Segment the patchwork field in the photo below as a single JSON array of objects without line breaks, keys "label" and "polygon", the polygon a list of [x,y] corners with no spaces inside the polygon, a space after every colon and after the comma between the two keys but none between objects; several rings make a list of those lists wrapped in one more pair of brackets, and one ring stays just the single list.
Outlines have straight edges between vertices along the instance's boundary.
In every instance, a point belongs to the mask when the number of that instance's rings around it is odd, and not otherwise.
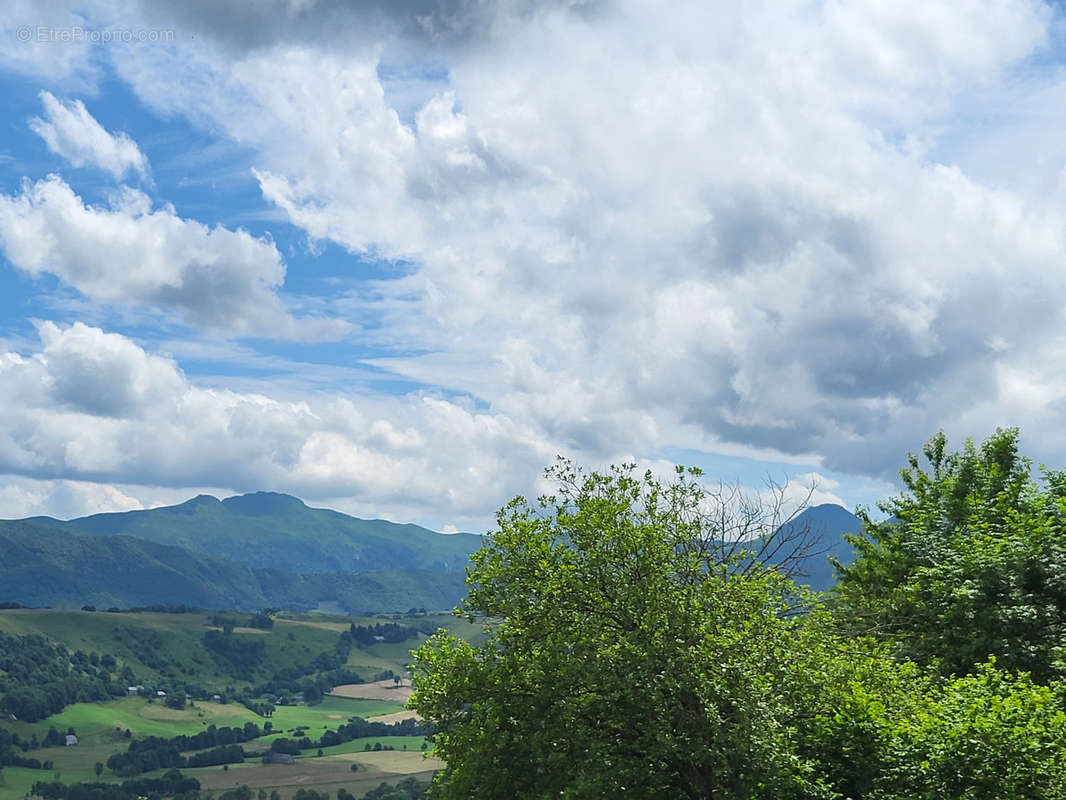
[{"label": "patchwork field", "polygon": [[[405,677],[401,687],[391,680],[340,686],[316,704],[277,705],[269,719],[274,733],[243,745],[249,754],[263,753],[279,737],[316,739],[355,716],[390,724],[418,716],[403,707],[411,692],[406,670],[411,650],[427,637],[425,632],[444,624],[468,625],[447,615],[411,618],[352,618],[279,614],[270,630],[235,625],[232,636],[264,642],[263,666],[256,673],[256,680],[333,650],[340,635],[354,625],[368,625],[392,621],[422,630],[417,637],[401,643],[380,642],[351,648],[347,668],[368,679],[386,670]],[[34,749],[26,755],[54,763],[50,771],[6,766],[0,773],[0,800],[22,800],[36,780],[120,782],[106,767],[98,778],[94,766],[127,749],[131,737],[192,735],[210,726],[241,727],[248,722],[261,726],[268,720],[239,703],[196,701],[180,711],[165,706],[161,701],[132,696],[106,702],[74,704],[38,723],[0,720],[0,727],[27,739],[42,739],[52,726],[62,733],[72,727],[80,738],[77,746]],[[156,679],[183,680],[209,687],[248,685],[228,675],[204,645],[204,633],[215,628],[209,614],[123,613],[16,609],[0,611],[0,631],[15,634],[41,634],[75,651],[113,655],[121,666],[128,666],[146,686]],[[313,788],[334,793],[341,785],[358,796],[382,782],[395,782],[411,774],[427,780],[440,766],[424,736],[387,736],[363,738],[328,747],[307,749],[292,765],[263,765],[254,757],[242,764],[182,770],[215,792],[243,784],[279,793],[285,800],[298,788]],[[242,622],[248,615],[228,614]]]},{"label": "patchwork field", "polygon": [[[135,697],[99,704],[77,704],[39,723],[5,722],[2,726],[27,737],[35,733],[41,738],[51,725],[63,731],[72,726],[80,737],[78,746],[44,748],[32,751],[32,757],[55,762],[52,771],[7,767],[0,772],[0,800],[21,800],[37,780],[119,782],[107,769],[98,779],[93,766],[127,747],[126,730],[136,737],[153,736],[169,737],[195,733],[210,725],[238,727],[249,721],[262,725],[265,720],[240,705],[198,702],[184,710],[175,710]],[[361,738],[323,749],[321,758],[315,749],[296,759],[295,765],[265,765],[252,761],[236,765],[183,770],[211,789],[231,788],[245,783],[256,788],[277,789],[286,798],[297,788],[315,787],[334,791],[338,786],[365,791],[379,783],[418,773],[430,774],[440,766],[438,760],[422,757],[424,737],[385,736]],[[369,699],[326,696],[319,705],[278,707],[271,719],[276,733],[245,745],[251,754],[267,749],[272,738],[306,735],[314,739],[328,729],[335,729],[351,717],[413,716],[413,712],[403,712],[400,703]],[[373,750],[375,746],[396,748],[394,752]],[[360,772],[351,772],[352,762],[359,764]]]},{"label": "patchwork field", "polygon": [[[357,797],[383,782],[394,783],[409,776],[428,781],[443,764],[437,759],[414,752],[383,752],[301,758],[291,765],[266,765],[256,764],[232,765],[228,771],[215,767],[185,771],[189,775],[198,778],[204,790],[218,792],[246,785],[255,790],[263,789],[268,793],[276,789],[285,800],[299,789],[306,788],[329,792],[334,796],[338,788],[345,788]],[[358,772],[350,770],[353,763],[359,766]]]}]

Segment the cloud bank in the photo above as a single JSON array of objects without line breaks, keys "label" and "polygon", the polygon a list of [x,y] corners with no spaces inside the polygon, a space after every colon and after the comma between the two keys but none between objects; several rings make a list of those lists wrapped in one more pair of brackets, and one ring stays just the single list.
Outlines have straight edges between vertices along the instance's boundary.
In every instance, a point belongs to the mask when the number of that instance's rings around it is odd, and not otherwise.
[{"label": "cloud bank", "polygon": [[[1053,6],[1034,0],[967,0],[961,4],[676,3],[667,14],[651,3],[622,0],[583,4],[278,4],[237,27],[225,5],[122,5],[128,24],[173,25],[191,34],[169,47],[111,48],[107,66],[160,118],[177,117],[250,151],[261,195],[314,242],[335,244],[362,259],[411,267],[333,299],[350,307],[354,324],[373,316],[376,352],[369,364],[427,388],[388,402],[368,391],[296,402],[198,388],[170,363],[183,388],[165,390],[210,406],[188,424],[226,419],[225,429],[262,430],[270,456],[234,444],[246,480],[340,495],[347,481],[388,505],[409,484],[412,508],[447,509],[499,504],[556,452],[653,458],[666,447],[787,458],[853,475],[890,478],[904,456],[941,427],[955,439],[1021,423],[1029,451],[1050,463],[1066,463],[1061,362],[1066,343],[1065,150],[1040,134],[1063,115],[1032,99],[1059,97],[1066,88],[1055,38],[1061,20]],[[9,259],[26,273],[51,272],[94,300],[167,304],[203,328],[259,331],[292,325],[275,295],[285,270],[272,242],[237,231],[207,228],[126,192],[107,209],[88,206],[62,180],[51,177],[0,200],[0,230]],[[219,481],[218,456],[179,448],[171,467],[121,458],[113,467],[82,465],[41,427],[27,453],[11,449],[10,469],[123,481],[137,469],[161,483]],[[90,221],[95,240],[149,266],[136,276],[96,263],[67,242]],[[43,333],[42,350],[18,363],[36,365],[52,345]],[[136,427],[133,410],[106,418]],[[438,448],[471,453],[438,461]],[[414,74],[417,93],[393,80]],[[165,236],[166,248],[140,246]]]},{"label": "cloud bank", "polygon": [[346,507],[373,516],[384,510],[398,520],[430,507],[457,519],[481,518],[498,495],[520,491],[524,479],[553,457],[550,445],[529,428],[501,414],[481,412],[435,396],[371,397],[357,402],[339,395],[322,395],[306,400],[279,399],[262,394],[202,388],[191,382],[172,358],[148,352],[128,338],[79,323],[64,328],[46,321],[39,326],[40,345],[30,353],[0,352],[0,401],[9,411],[0,422],[0,472],[45,481],[70,480],[108,484],[138,483],[149,486],[217,486],[239,491],[266,489],[290,491],[308,499],[347,498]]}]

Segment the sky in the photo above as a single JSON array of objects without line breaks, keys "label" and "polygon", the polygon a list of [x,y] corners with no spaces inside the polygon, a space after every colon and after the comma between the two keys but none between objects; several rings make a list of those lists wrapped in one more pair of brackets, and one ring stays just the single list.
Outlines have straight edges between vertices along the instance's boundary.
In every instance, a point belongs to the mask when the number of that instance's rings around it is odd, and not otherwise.
[{"label": "sky", "polygon": [[13,0],[0,28],[0,488],[0,519],[45,513],[60,518],[179,502],[197,493],[289,492],[314,505],[447,530],[485,531],[510,497],[543,491],[542,470],[561,454],[590,469],[628,461],[665,473],[673,462],[702,467],[710,480],[760,489],[773,480],[814,501],[871,506],[897,491],[898,468],[939,429],[954,443],[1019,425],[1023,451],[1039,464],[1066,466],[1066,81],[1063,8],[1034,0],[697,2],[406,0],[379,3],[313,0],[69,3]]}]

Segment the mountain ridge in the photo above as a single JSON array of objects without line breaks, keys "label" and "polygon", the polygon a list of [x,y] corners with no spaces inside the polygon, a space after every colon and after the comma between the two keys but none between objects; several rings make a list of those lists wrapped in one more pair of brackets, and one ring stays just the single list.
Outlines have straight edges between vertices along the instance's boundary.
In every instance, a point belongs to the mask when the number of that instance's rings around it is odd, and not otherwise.
[{"label": "mountain ridge", "polygon": [[176,505],[122,512],[107,512],[63,521],[48,517],[31,520],[73,532],[97,536],[127,535],[161,544],[177,545],[190,551],[257,568],[277,568],[281,563],[287,571],[306,573],[361,572],[373,569],[406,568],[461,572],[470,554],[481,546],[481,537],[473,533],[443,534],[409,523],[395,523],[379,519],[365,520],[329,509],[312,508],[295,496],[271,492],[254,492],[221,499],[202,494]]},{"label": "mountain ridge", "polygon": [[[108,512],[64,521],[45,516],[0,521],[0,599],[38,605],[82,606],[130,606],[175,603],[211,608],[229,607],[252,610],[268,606],[305,610],[336,604],[353,612],[454,607],[465,592],[464,567],[483,539],[475,534],[440,534],[413,524],[359,519],[337,511],[313,508],[294,496],[272,492],[255,492],[223,498],[202,494],[175,505],[124,512]],[[807,508],[776,531],[787,536],[805,531],[815,543],[796,580],[822,592],[835,582],[830,555],[847,564],[854,555],[842,534],[861,531],[861,521],[840,505],[824,504]]]},{"label": "mountain ridge", "polygon": [[272,606],[309,611],[329,602],[354,613],[404,610],[412,606],[440,609],[452,607],[465,590],[463,573],[413,569],[368,570],[360,573],[298,573],[272,568],[256,568],[129,536],[86,536],[26,520],[0,520],[0,599],[29,605],[77,608],[85,604],[100,606],[186,605],[212,609],[256,610]]}]

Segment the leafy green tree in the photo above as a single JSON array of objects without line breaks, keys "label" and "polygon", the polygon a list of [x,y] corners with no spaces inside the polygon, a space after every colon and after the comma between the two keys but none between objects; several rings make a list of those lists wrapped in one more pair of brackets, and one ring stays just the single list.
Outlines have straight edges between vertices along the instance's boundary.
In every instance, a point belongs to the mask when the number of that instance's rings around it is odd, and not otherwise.
[{"label": "leafy green tree", "polygon": [[870,662],[840,691],[834,710],[815,714],[802,730],[804,755],[819,762],[838,797],[877,800],[911,800],[917,798],[1009,798],[1016,800],[1066,799],[1066,715],[1062,714],[1062,690],[1034,684],[1027,675],[998,669],[993,661],[976,667],[973,674],[942,682],[913,664]]},{"label": "leafy green tree", "polygon": [[675,482],[665,485],[629,466],[584,476],[564,462],[549,471],[558,491],[533,505],[518,497],[498,513],[498,527],[471,561],[464,615],[485,623],[486,639],[477,647],[441,631],[415,651],[413,708],[438,727],[433,743],[447,766],[437,775],[431,795],[436,798],[660,797],[683,798],[828,798],[834,796],[816,765],[799,752],[801,718],[826,704],[816,698],[831,684],[821,628],[792,614],[798,591],[774,570],[760,568],[734,543],[722,543],[723,530],[737,527],[725,507],[710,508],[697,471],[679,470]]},{"label": "leafy green tree", "polygon": [[892,641],[901,656],[937,666],[943,674],[964,674],[994,655],[1000,668],[1028,670],[1040,682],[1064,674],[1063,643],[1066,632],[1066,481],[1062,473],[1046,472],[1043,487],[1032,479],[1030,462],[1018,454],[1018,430],[998,430],[978,448],[969,439],[961,452],[948,453],[943,433],[932,438],[923,449],[928,468],[912,453],[901,474],[907,491],[879,506],[890,518],[880,523],[863,514],[864,531],[851,539],[858,556],[849,566],[838,565],[839,580],[833,603],[849,631]]},{"label": "leafy green tree", "polygon": [[176,690],[168,694],[165,699],[165,705],[170,708],[175,709],[184,709],[188,701],[186,693],[181,690]]}]

